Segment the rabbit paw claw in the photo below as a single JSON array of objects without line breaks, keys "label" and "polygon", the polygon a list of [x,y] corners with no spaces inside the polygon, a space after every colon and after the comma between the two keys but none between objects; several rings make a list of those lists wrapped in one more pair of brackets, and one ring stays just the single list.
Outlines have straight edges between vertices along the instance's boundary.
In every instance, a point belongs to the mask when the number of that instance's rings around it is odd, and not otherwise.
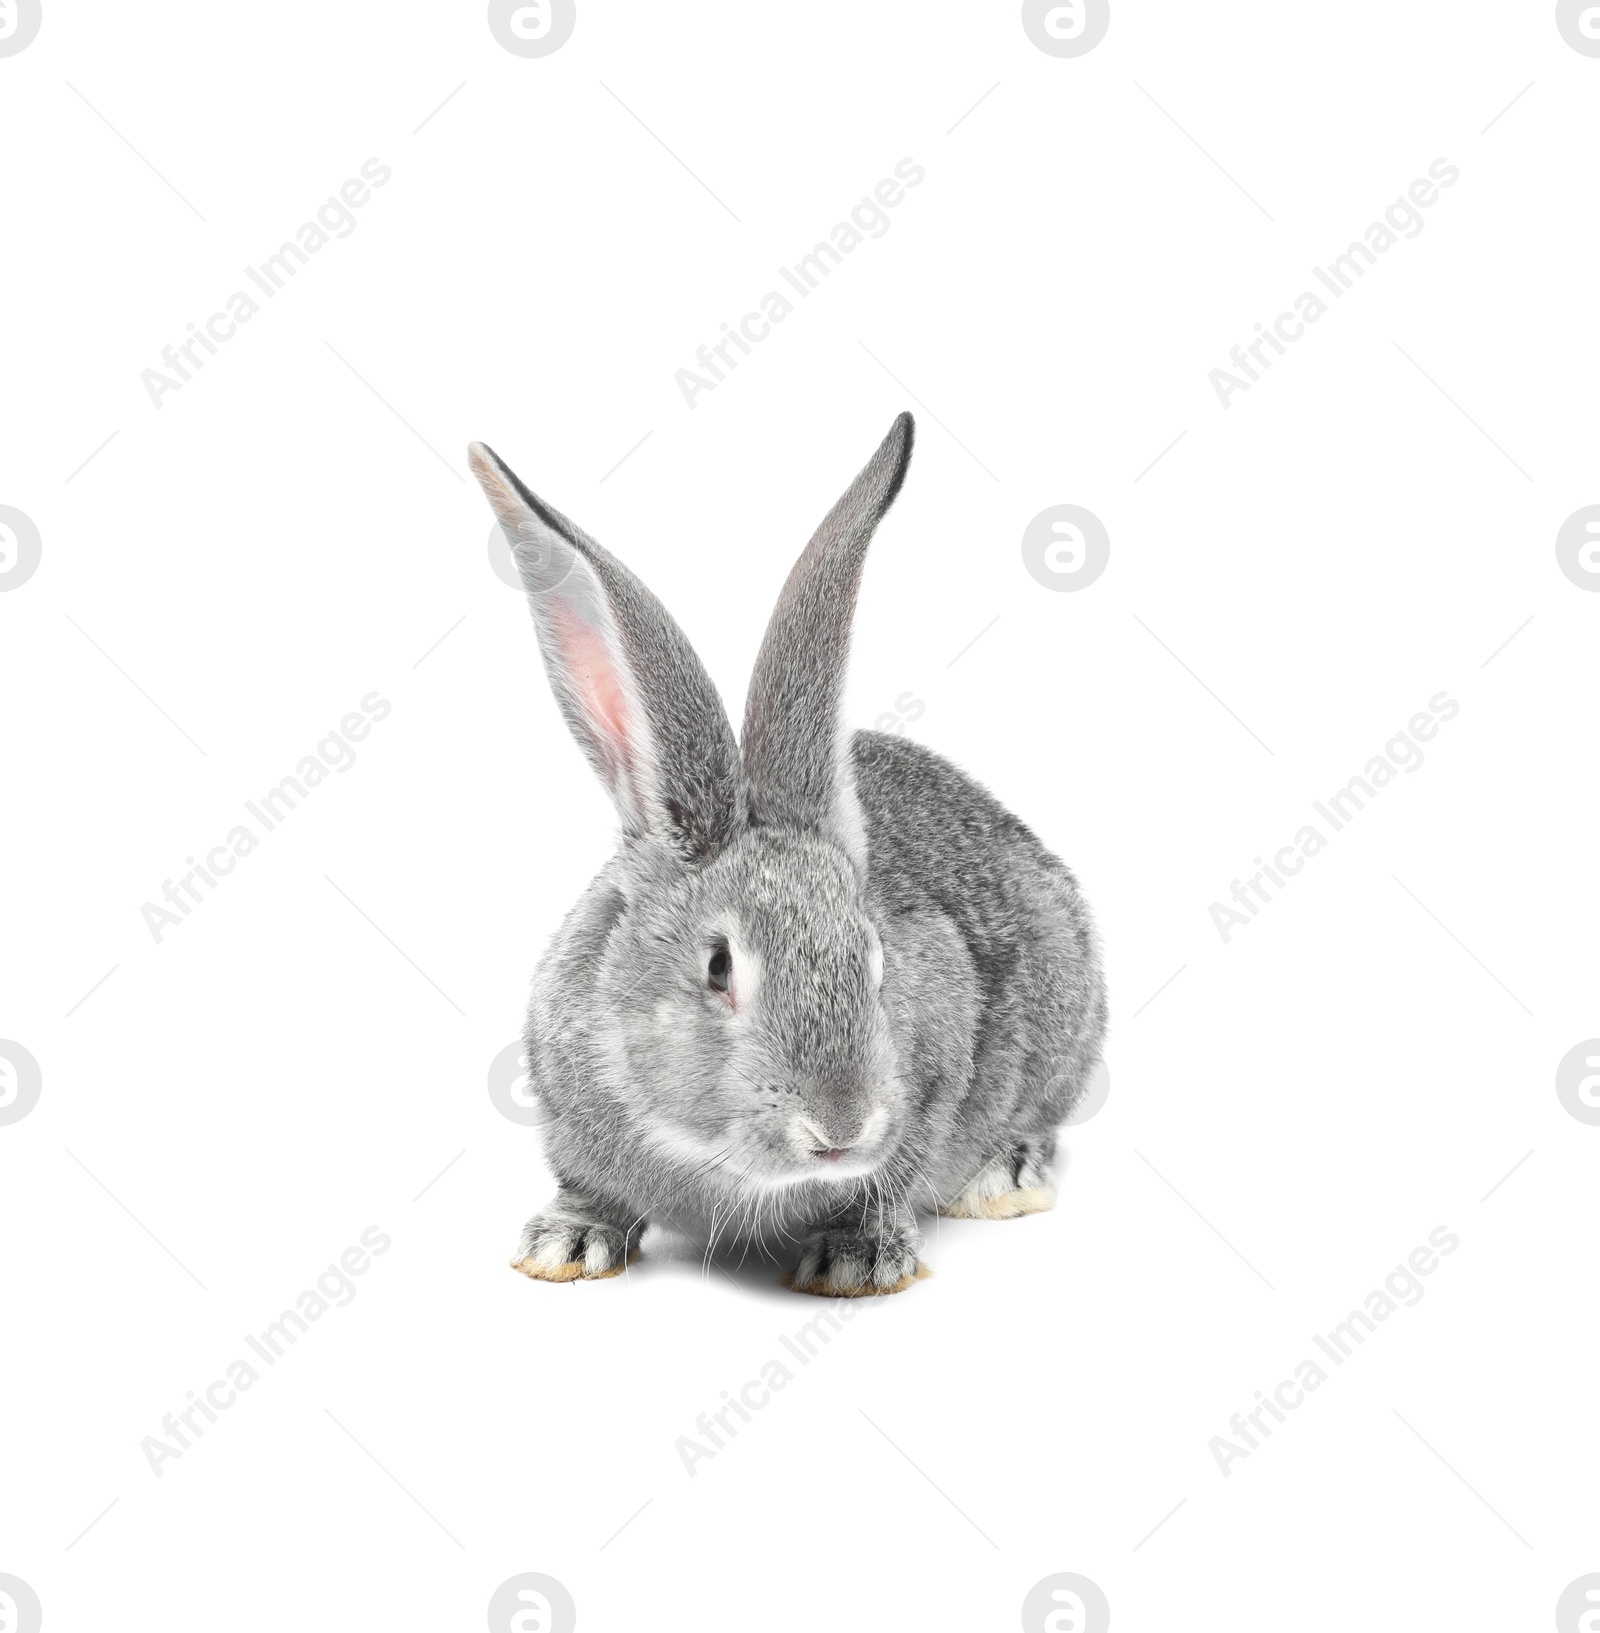
[{"label": "rabbit paw claw", "polygon": [[906,1238],[885,1239],[829,1230],[805,1242],[797,1267],[781,1279],[783,1285],[796,1292],[829,1297],[862,1297],[899,1293],[932,1273],[919,1260],[917,1242]]},{"label": "rabbit paw claw", "polygon": [[640,1257],[636,1242],[617,1226],[567,1217],[549,1220],[540,1215],[530,1222],[524,1232],[516,1255],[510,1262],[512,1268],[533,1279],[552,1282],[568,1282],[583,1279],[604,1279],[618,1275]]}]

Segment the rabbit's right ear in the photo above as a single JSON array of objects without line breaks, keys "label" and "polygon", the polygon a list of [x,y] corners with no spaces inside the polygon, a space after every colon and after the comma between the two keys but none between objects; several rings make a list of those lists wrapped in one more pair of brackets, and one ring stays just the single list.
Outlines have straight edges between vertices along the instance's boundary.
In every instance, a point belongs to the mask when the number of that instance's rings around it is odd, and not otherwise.
[{"label": "rabbit's right ear", "polygon": [[865,864],[865,838],[854,789],[849,739],[840,716],[853,613],[866,552],[874,532],[904,482],[915,434],[912,415],[902,412],[871,459],[824,520],[787,578],[757,657],[746,704],[743,751],[754,823],[813,828],[841,841],[862,868]]},{"label": "rabbit's right ear", "polygon": [[742,820],[745,798],[741,759],[721,700],[686,638],[658,600],[617,560],[528,490],[486,444],[472,443],[468,459],[508,539],[524,584],[550,683],[570,728],[614,800],[625,834],[659,841],[685,860],[702,862],[722,850]]}]

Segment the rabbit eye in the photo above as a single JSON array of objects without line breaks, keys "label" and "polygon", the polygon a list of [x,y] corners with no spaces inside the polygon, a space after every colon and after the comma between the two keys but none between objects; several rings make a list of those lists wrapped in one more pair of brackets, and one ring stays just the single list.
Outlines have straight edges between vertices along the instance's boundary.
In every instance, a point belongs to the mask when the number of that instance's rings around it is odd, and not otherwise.
[{"label": "rabbit eye", "polygon": [[731,982],[731,954],[726,946],[719,946],[713,953],[708,965],[708,982],[712,989],[723,994],[728,993]]}]

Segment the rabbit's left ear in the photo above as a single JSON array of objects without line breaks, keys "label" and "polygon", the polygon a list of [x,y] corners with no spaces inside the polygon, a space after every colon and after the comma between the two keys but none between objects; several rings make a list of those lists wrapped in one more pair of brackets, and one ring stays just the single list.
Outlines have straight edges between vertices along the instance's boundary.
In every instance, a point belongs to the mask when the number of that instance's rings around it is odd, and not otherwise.
[{"label": "rabbit's left ear", "polygon": [[727,844],[744,820],[744,782],[737,746],[720,698],[683,632],[654,595],[612,555],[527,489],[486,444],[473,443],[468,460],[502,526],[524,583],[550,683],[570,727],[612,797],[625,834],[658,842],[687,862],[707,861]]},{"label": "rabbit's left ear", "polygon": [[880,447],[821,524],[786,581],[757,658],[748,693],[742,746],[753,822],[811,828],[843,843],[864,867],[864,840],[853,788],[849,742],[840,717],[853,613],[866,552],[877,526],[902,486],[912,451],[914,423],[909,412],[899,415]]}]

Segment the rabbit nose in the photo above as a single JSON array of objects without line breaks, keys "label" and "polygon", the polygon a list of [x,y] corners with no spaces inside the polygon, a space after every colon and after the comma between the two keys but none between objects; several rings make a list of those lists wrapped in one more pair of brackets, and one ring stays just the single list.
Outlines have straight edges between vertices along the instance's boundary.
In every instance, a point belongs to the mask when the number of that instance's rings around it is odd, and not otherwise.
[{"label": "rabbit nose", "polygon": [[800,1121],[813,1140],[813,1153],[828,1161],[838,1161],[848,1153],[853,1143],[859,1136],[859,1130],[846,1130],[835,1125],[831,1131],[825,1131],[813,1118],[802,1116]]}]

